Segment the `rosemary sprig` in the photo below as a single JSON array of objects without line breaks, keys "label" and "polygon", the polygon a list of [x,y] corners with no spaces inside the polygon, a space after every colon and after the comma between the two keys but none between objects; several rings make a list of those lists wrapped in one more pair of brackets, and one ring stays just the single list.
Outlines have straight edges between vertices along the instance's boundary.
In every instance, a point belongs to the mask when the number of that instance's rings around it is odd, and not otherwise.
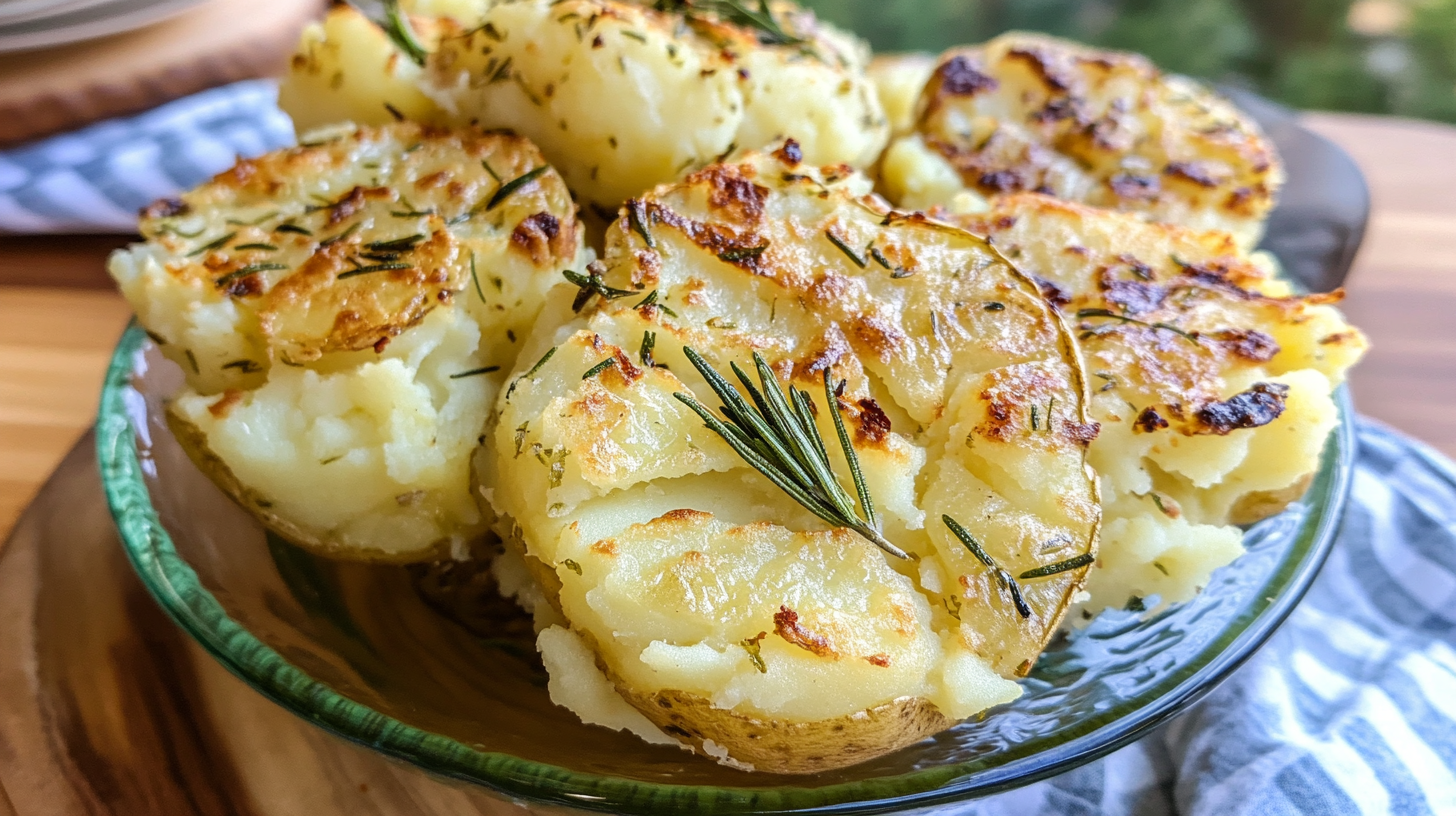
[{"label": "rosemary sprig", "polygon": [[850,528],[886,552],[903,560],[910,556],[882,536],[858,459],[839,415],[840,408],[827,370],[824,374],[825,395],[834,414],[840,442],[855,485],[859,504],[840,484],[832,468],[823,439],[814,420],[814,409],[807,394],[791,385],[786,396],[765,360],[756,352],[753,357],[759,383],[757,387],[737,364],[730,365],[753,405],[693,349],[685,346],[683,351],[721,401],[725,422],[690,395],[679,392],[673,395],[700,416],[709,429],[720,435],[741,457],[806,509],[833,526]]},{"label": "rosemary sprig", "polygon": [[488,211],[493,209],[518,190],[543,175],[550,169],[550,165],[541,165],[501,185],[488,202],[485,209]]},{"label": "rosemary sprig", "polygon": [[948,514],[943,514],[942,518],[945,525],[979,561],[994,573],[1003,588],[1007,590],[1018,613],[1024,618],[1031,618],[1032,611],[1023,596],[1019,585],[1009,572],[997,564],[966,529]]},{"label": "rosemary sprig", "polygon": [[584,275],[571,270],[563,270],[564,277],[571,283],[577,286],[579,290],[573,303],[573,310],[578,312],[583,308],[593,295],[600,295],[605,301],[638,294],[638,291],[617,289],[606,285],[602,280],[600,273],[588,267],[588,274]]},{"label": "rosemary sprig", "polygon": [[396,47],[418,65],[423,66],[429,53],[420,42],[407,17],[401,9],[398,0],[384,0],[385,19],[383,27],[385,32]]},{"label": "rosemary sprig", "polygon": [[1125,324],[1134,324],[1158,330],[1165,330],[1179,335],[1196,345],[1201,345],[1198,338],[1192,334],[1176,326],[1164,322],[1150,323],[1143,321],[1102,308],[1086,308],[1078,310],[1077,315],[1078,319],[1092,318],[1105,318],[1118,320]]}]

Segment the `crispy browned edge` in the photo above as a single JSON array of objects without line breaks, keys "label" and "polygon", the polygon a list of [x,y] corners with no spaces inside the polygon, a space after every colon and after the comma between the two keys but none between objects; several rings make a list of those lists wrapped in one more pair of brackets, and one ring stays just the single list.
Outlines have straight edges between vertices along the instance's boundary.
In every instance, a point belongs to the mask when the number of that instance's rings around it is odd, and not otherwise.
[{"label": "crispy browned edge", "polygon": [[[894,751],[951,727],[956,722],[945,717],[931,701],[918,697],[902,697],[863,711],[824,720],[800,722],[769,718],[763,719],[716,707],[706,697],[677,690],[635,691],[606,665],[594,637],[573,627],[592,649],[597,664],[621,696],[659,728],[706,757],[718,759],[703,748],[707,740],[726,750],[733,760],[753,766],[756,771],[787,774],[808,774],[850,766]],[[1071,369],[1075,387],[1080,394],[1079,421],[1091,422],[1088,412],[1090,393],[1077,344],[1063,316],[1046,304],[1036,283],[982,237],[920,213],[889,213],[856,201],[879,216],[893,215],[937,230],[950,231],[976,240],[1008,266],[1016,280],[1041,303],[1045,314],[1056,326],[1061,354]],[[562,583],[553,568],[528,553],[519,526],[512,524],[512,532],[503,538],[521,557],[555,609],[565,617],[558,598]],[[1072,599],[1084,585],[1088,568],[1083,569],[1048,627],[1043,647],[1054,637]],[[1101,503],[1099,483],[1083,453],[1083,467],[1097,505]],[[1101,516],[1091,529],[1088,553],[1095,555],[1099,544]]]}]

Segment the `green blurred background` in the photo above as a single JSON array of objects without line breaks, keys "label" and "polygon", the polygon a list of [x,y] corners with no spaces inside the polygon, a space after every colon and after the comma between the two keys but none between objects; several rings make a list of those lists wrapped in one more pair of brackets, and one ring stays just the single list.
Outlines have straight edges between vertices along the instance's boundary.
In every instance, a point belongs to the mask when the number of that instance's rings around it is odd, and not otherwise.
[{"label": "green blurred background", "polygon": [[1246,87],[1299,108],[1385,113],[1456,122],[1456,0],[803,0],[824,18],[855,30],[879,51],[938,50],[960,43],[973,43],[1010,29],[1037,30],[1103,46],[1144,52],[1167,70]]}]

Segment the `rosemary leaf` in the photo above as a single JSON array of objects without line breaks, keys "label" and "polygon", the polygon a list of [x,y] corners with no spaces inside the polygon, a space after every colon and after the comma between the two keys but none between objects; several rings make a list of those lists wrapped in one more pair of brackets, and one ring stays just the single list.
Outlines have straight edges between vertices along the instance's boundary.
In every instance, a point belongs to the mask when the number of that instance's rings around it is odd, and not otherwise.
[{"label": "rosemary leaf", "polygon": [[384,263],[358,267],[346,272],[337,275],[335,280],[342,280],[361,275],[377,272],[410,269],[414,265],[407,263],[400,262],[396,263]]},{"label": "rosemary leaf", "polygon": [[471,276],[474,288],[483,305],[486,301],[477,275],[476,258],[474,252],[471,252],[470,261]]},{"label": "rosemary leaf", "polygon": [[[832,386],[827,368],[823,373],[826,403],[830,406],[836,430],[854,482],[860,506],[871,524],[878,525],[877,515],[856,453],[851,443],[840,412],[838,408],[838,398]],[[841,380],[841,387],[845,384]]]},{"label": "rosemary leaf", "polygon": [[733,263],[754,259],[762,255],[768,247],[767,243],[758,246],[750,247],[732,248],[719,253],[717,257],[724,262]]},{"label": "rosemary leaf", "polygon": [[1029,570],[1020,574],[1019,579],[1024,580],[1046,577],[1063,572],[1078,569],[1090,565],[1095,561],[1095,557],[1090,553],[1085,553],[1069,559]]},{"label": "rosemary leaf", "polygon": [[655,346],[656,335],[654,331],[646,330],[644,332],[639,353],[639,360],[645,368],[653,368],[656,366],[653,354]]},{"label": "rosemary leaf", "polygon": [[500,366],[494,365],[469,370],[449,375],[449,379],[459,379],[488,373],[492,373],[500,370]]},{"label": "rosemary leaf", "polygon": [[237,235],[236,231],[225,234],[221,237],[201,246],[189,253],[187,257],[193,257],[222,248]]},{"label": "rosemary leaf", "polygon": [[1023,618],[1031,618],[1032,611],[1023,596],[1020,587],[1010,573],[996,563],[968,531],[958,522],[946,513],[942,515],[943,522],[962,544],[997,577],[998,581],[1008,592],[1018,613]]},{"label": "rosemary leaf", "polygon": [[592,367],[583,374],[581,378],[583,380],[591,379],[593,377],[616,365],[617,361],[615,357],[609,357]]},{"label": "rosemary leaf", "polygon": [[533,377],[552,357],[557,352],[557,347],[553,346],[524,374],[512,382],[507,391],[506,396],[506,401],[510,398],[520,381]]},{"label": "rosemary leaf", "polygon": [[385,21],[383,27],[385,32],[395,46],[416,64],[421,66],[425,64],[428,53],[418,39],[405,13],[401,10],[398,0],[384,0]]},{"label": "rosemary leaf", "polygon": [[330,246],[345,239],[362,227],[362,221],[353,224],[340,233],[324,240],[320,242],[320,247]]},{"label": "rosemary leaf", "polygon": [[550,165],[541,165],[508,182],[502,184],[488,202],[485,208],[488,211],[493,209],[518,190],[542,176],[550,169]]},{"label": "rosemary leaf", "polygon": [[657,245],[652,233],[648,229],[647,222],[650,218],[647,213],[645,203],[639,199],[631,199],[626,206],[630,227],[640,235],[649,248],[656,249]]},{"label": "rosemary leaf", "polygon": [[826,230],[825,233],[829,241],[840,250],[860,269],[865,269],[868,262],[847,244],[832,230]]},{"label": "rosemary leaf", "polygon": [[1178,327],[1165,322],[1150,323],[1140,320],[1102,308],[1082,308],[1077,313],[1078,319],[1093,318],[1102,318],[1118,320],[1124,324],[1134,324],[1157,330],[1163,330],[1178,334],[1197,346],[1201,346],[1198,337]]},{"label": "rosemary leaf", "polygon": [[215,286],[221,287],[235,280],[240,279],[259,272],[266,271],[284,270],[290,268],[286,265],[277,263],[260,263],[245,266],[221,276],[214,281]]},{"label": "rosemary leaf", "polygon": [[365,244],[365,248],[372,251],[389,252],[401,252],[413,249],[426,238],[421,232],[412,235],[396,239],[381,241],[376,241]]}]

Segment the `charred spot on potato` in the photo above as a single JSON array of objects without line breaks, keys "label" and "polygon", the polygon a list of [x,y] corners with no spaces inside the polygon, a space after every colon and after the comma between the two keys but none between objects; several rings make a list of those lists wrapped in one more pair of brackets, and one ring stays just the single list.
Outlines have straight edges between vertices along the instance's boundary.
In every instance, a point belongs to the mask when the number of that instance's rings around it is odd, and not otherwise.
[{"label": "charred spot on potato", "polygon": [[940,81],[940,87],[947,93],[959,96],[970,96],[986,91],[993,91],[999,87],[999,81],[980,71],[966,56],[958,55],[939,66],[936,71]]},{"label": "charred spot on potato", "polygon": [[803,161],[802,150],[798,142],[791,138],[786,140],[783,144],[774,154],[780,161],[789,166],[795,166]]},{"label": "charred spot on potato", "polygon": [[1205,163],[1199,162],[1171,162],[1164,169],[1164,174],[1184,179],[1200,186],[1211,188],[1219,187],[1220,181],[1215,175],[1215,170]]},{"label": "charred spot on potato", "polygon": [[1118,280],[1105,286],[1103,297],[1107,302],[1120,308],[1124,315],[1135,316],[1154,311],[1162,306],[1168,293],[1165,288],[1156,284],[1136,281]]},{"label": "charred spot on potato", "polygon": [[1107,183],[1118,198],[1134,201],[1149,201],[1157,198],[1161,190],[1160,184],[1157,178],[1126,173],[1121,173],[1111,177]]},{"label": "charred spot on potato", "polygon": [[1022,48],[1014,48],[1007,52],[1007,58],[1020,60],[1026,62],[1043,82],[1048,89],[1057,92],[1065,92],[1071,88],[1071,79],[1063,74],[1059,66],[1054,64],[1054,57],[1042,49]]},{"label": "charred spot on potato", "polygon": [[1225,401],[1215,401],[1201,407],[1194,413],[1201,426],[1200,432],[1221,435],[1225,435],[1234,430],[1260,427],[1274,421],[1284,412],[1288,386],[1282,384],[1260,382]]},{"label": "charred spot on potato", "polygon": [[553,243],[561,233],[560,221],[557,217],[547,212],[538,212],[527,217],[520,222],[511,233],[510,242],[513,247],[522,251],[536,264],[540,265],[550,260],[552,255],[551,248]]},{"label": "charred spot on potato", "polygon": [[1038,286],[1044,299],[1055,308],[1060,310],[1072,302],[1072,295],[1055,282],[1048,279],[1033,275],[1032,278]]},{"label": "charred spot on potato", "polygon": [[856,441],[863,443],[880,444],[888,437],[891,431],[891,421],[875,400],[871,398],[865,398],[858,401],[859,412],[855,418],[856,426]]},{"label": "charred spot on potato", "polygon": [[774,614],[775,633],[787,642],[820,657],[838,658],[838,654],[826,638],[802,626],[798,614],[787,606],[781,605],[779,611]]},{"label": "charred spot on potato", "polygon": [[1142,411],[1134,421],[1134,427],[1143,432],[1152,432],[1168,428],[1169,424],[1167,420],[1161,416],[1153,406],[1149,406]]},{"label": "charred spot on potato", "polygon": [[1014,170],[1008,169],[999,169],[982,172],[978,179],[979,186],[985,189],[1000,193],[1006,193],[1026,189],[1026,183],[1021,174]]},{"label": "charred spot on potato", "polygon": [[1237,357],[1253,362],[1266,362],[1274,358],[1281,350],[1280,346],[1269,334],[1253,329],[1226,329],[1219,331],[1201,335],[1219,344]]}]

